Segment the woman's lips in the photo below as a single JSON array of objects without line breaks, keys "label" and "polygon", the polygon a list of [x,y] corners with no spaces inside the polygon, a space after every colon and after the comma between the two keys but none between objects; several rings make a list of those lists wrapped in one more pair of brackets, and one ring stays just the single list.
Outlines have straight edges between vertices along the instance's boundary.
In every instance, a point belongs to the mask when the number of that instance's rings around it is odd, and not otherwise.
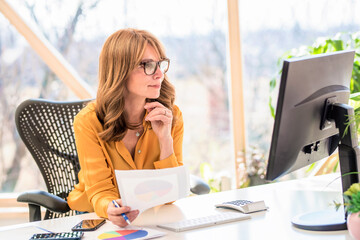
[{"label": "woman's lips", "polygon": [[149,85],[148,87],[159,89],[161,86],[162,85]]}]

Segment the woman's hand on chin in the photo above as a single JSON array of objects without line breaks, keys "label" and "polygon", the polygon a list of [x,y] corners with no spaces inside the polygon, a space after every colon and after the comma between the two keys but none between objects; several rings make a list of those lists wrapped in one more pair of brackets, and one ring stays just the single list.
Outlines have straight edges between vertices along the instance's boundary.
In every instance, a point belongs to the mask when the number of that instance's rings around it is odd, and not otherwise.
[{"label": "woman's hand on chin", "polygon": [[160,142],[164,141],[168,141],[171,137],[172,140],[171,133],[172,122],[173,118],[172,111],[161,104],[162,103],[156,102],[150,102],[145,104],[144,108],[149,112],[145,120],[151,122],[151,125],[153,130],[157,136]]}]

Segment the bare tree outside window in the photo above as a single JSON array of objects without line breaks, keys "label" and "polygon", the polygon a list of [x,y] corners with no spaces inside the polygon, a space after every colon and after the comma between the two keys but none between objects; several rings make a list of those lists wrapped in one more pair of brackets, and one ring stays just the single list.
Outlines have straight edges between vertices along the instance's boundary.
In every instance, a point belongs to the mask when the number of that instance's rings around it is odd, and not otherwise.
[{"label": "bare tree outside window", "polygon": [[[0,99],[1,103],[0,108],[1,113],[0,140],[0,167],[1,173],[0,186],[1,192],[11,192],[15,190],[20,178],[30,178],[35,180],[34,186],[39,185],[43,185],[39,177],[34,179],[34,176],[39,176],[39,173],[30,155],[25,148],[15,129],[14,113],[16,108],[19,103],[27,98],[46,98],[55,100],[59,99],[63,100],[71,97],[69,90],[41,60],[31,48],[26,43],[18,44],[24,40],[9,23],[3,18],[1,22],[0,51]],[[74,39],[74,34],[79,21],[87,11],[96,7],[98,1],[78,1],[73,9],[73,14],[69,16],[67,20],[61,28],[45,28],[42,23],[48,23],[47,21],[38,18],[39,12],[44,11],[47,13],[42,18],[54,20],[51,16],[54,12],[58,11],[63,1],[42,2],[46,4],[42,6],[37,2],[25,1],[23,6],[28,12],[32,20],[43,35],[49,39],[65,58],[68,56],[70,47],[73,43]],[[30,179],[22,179],[24,183]]]}]

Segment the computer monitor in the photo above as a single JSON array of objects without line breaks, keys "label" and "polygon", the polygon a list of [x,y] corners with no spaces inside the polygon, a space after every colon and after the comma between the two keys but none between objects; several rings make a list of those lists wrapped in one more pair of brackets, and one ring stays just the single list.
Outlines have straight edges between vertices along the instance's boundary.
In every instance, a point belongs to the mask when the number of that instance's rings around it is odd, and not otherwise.
[{"label": "computer monitor", "polygon": [[[358,171],[360,151],[358,146],[355,122],[351,122],[346,132],[349,117],[354,116],[354,109],[348,105],[350,90],[349,90],[354,58],[354,51],[349,50],[325,54],[321,54],[284,60],[279,91],[274,125],[266,176],[266,180],[274,180],[288,173],[330,156],[338,148],[340,163],[340,170],[342,175]],[[336,220],[329,222],[332,213],[317,213],[313,216],[298,216],[292,223],[297,227],[309,230],[337,230],[346,229],[346,217],[343,212]],[[358,174],[350,174],[341,178],[344,192],[352,183],[358,182],[359,178]],[[312,222],[306,221],[313,218]]]}]

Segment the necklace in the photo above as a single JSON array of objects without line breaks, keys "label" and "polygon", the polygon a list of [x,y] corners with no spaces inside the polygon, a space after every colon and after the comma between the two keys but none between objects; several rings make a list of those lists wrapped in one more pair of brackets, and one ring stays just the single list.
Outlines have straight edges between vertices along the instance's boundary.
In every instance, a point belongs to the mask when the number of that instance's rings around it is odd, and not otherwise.
[{"label": "necklace", "polygon": [[135,136],[138,137],[142,134],[143,130],[143,127],[139,127],[141,128],[137,130],[136,129]]}]

